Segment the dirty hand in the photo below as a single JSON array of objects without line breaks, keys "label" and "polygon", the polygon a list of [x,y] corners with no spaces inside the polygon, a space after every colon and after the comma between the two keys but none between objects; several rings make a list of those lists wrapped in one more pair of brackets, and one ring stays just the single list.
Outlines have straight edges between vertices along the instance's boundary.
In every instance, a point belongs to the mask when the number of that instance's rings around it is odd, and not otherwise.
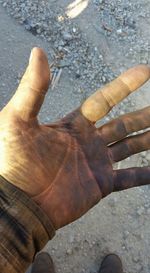
[{"label": "dirty hand", "polygon": [[44,100],[44,97],[48,88],[50,79],[50,73],[47,58],[43,50],[35,47],[32,51],[32,57],[25,73],[15,94],[9,102],[0,113],[0,175],[19,188],[28,194],[46,213],[56,229],[57,229],[77,219],[92,207],[101,199],[114,191],[118,191],[137,186],[150,184],[150,167],[135,168],[120,170],[113,170],[112,164],[121,160],[131,155],[150,148],[150,132],[146,132],[135,136],[127,136],[130,134],[150,126],[150,106],[144,109],[130,114],[124,115],[110,122],[99,128],[95,128],[95,122],[107,114],[111,108],[150,78],[150,68],[144,65],[140,65],[127,71],[118,78],[98,91],[84,102],[82,106],[59,121],[52,124],[39,124],[37,116]]}]

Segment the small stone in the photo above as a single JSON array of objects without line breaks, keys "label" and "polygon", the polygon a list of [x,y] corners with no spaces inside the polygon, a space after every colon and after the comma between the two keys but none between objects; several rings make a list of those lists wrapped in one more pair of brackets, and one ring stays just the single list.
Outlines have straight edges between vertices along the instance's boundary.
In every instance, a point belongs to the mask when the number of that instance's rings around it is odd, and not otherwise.
[{"label": "small stone", "polygon": [[60,40],[58,45],[56,41],[55,45],[56,47],[60,46],[58,47],[62,46],[61,47],[65,45],[64,41],[62,40]]},{"label": "small stone", "polygon": [[118,36],[119,35],[123,33],[122,29],[118,29],[117,32]]},{"label": "small stone", "polygon": [[126,246],[124,244],[122,247],[123,250],[126,250]]},{"label": "small stone", "polygon": [[72,253],[72,249],[68,248],[70,249],[67,249],[66,253],[67,255],[71,255]]},{"label": "small stone", "polygon": [[70,33],[66,32],[62,32],[63,39],[66,41],[68,41],[72,40],[72,35]]},{"label": "small stone", "polygon": [[39,34],[42,32],[41,28],[39,28],[36,30],[38,35]]},{"label": "small stone", "polygon": [[127,229],[125,232],[124,230],[124,234],[127,238],[128,237],[130,233]]},{"label": "small stone", "polygon": [[106,80],[105,76],[102,76],[102,82],[105,83],[106,81]]},{"label": "small stone", "polygon": [[75,32],[76,34],[77,30],[74,26],[72,30],[74,34]]},{"label": "small stone", "polygon": [[[81,76],[81,74],[79,70],[78,70],[75,75],[76,79],[79,79]],[[81,93],[80,90],[79,88],[79,93]]]}]

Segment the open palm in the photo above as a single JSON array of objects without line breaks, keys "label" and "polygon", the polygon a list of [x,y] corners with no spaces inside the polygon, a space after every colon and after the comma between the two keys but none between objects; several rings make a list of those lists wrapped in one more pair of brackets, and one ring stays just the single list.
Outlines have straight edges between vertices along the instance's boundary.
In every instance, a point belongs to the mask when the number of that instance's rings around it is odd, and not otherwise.
[{"label": "open palm", "polygon": [[0,174],[10,182],[24,191],[42,208],[51,220],[55,228],[57,229],[77,219],[97,203],[102,198],[114,191],[123,190],[131,187],[148,184],[150,183],[150,168],[134,168],[122,170],[113,170],[112,164],[131,155],[150,148],[150,133],[148,132],[135,136],[127,136],[132,133],[149,127],[150,106],[144,109],[133,113],[122,116],[99,128],[95,128],[95,122],[107,114],[112,107],[150,78],[150,68],[142,65],[131,69],[126,72],[113,82],[107,85],[100,91],[99,90],[87,100],[82,106],[59,121],[55,123],[48,125],[39,124],[37,116],[49,85],[50,73],[47,58],[44,52],[38,48],[34,48],[32,52],[32,58],[27,69],[15,94],[8,104],[4,107],[0,113],[0,145],[1,149],[0,162]]}]

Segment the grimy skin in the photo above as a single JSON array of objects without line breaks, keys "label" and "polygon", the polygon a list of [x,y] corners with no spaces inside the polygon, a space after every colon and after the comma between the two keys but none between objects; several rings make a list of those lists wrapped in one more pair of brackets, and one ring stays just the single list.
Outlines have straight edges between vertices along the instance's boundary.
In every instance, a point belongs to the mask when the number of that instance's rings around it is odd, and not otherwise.
[{"label": "grimy skin", "polygon": [[117,79],[110,83],[86,100],[82,106],[59,121],[50,125],[44,124],[39,124],[37,116],[42,104],[50,82],[50,72],[47,58],[42,49],[34,48],[26,71],[15,94],[9,102],[0,113],[0,174],[10,182],[24,191],[44,210],[56,229],[70,223],[80,217],[103,198],[114,191],[118,191],[137,186],[150,184],[150,167],[125,169],[123,170],[113,170],[113,163],[123,159],[131,155],[150,148],[150,132],[145,133],[134,136],[127,136],[132,133],[149,127],[150,123],[150,106],[144,109],[136,112],[119,117],[99,128],[95,128],[95,122],[108,113],[112,107],[128,95],[147,81],[150,77],[150,68],[144,65],[140,65],[125,72]]}]

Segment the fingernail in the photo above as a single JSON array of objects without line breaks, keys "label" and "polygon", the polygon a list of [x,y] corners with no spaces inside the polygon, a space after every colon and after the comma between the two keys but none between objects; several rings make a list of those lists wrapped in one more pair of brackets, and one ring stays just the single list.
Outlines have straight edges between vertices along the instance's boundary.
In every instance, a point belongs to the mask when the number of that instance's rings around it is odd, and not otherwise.
[{"label": "fingernail", "polygon": [[29,60],[29,64],[32,60],[33,56],[32,49],[31,51]]}]

